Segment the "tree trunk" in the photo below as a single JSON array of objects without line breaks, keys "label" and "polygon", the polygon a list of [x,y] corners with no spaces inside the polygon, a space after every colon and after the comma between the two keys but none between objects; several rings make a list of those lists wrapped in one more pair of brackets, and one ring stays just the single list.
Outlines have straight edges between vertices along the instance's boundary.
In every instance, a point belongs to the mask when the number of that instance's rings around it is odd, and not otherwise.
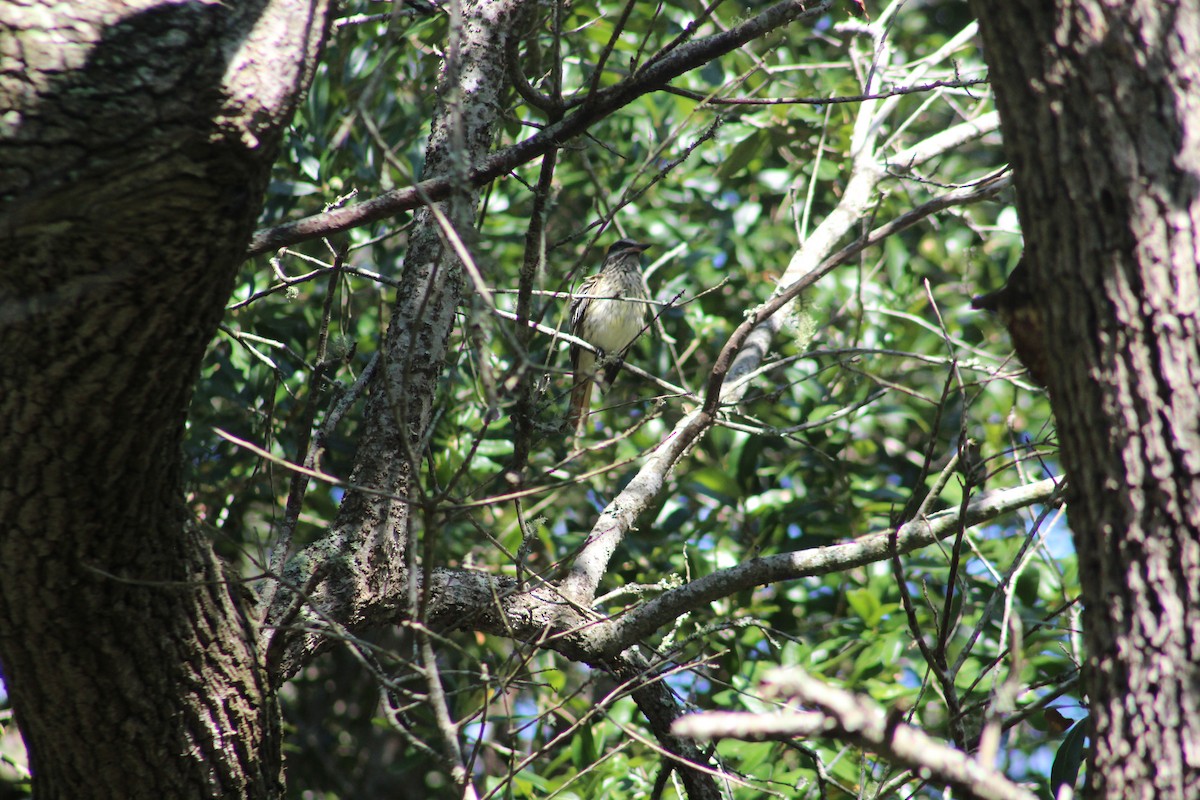
[{"label": "tree trunk", "polygon": [[108,3],[7,5],[0,12],[3,56],[18,63],[0,82],[4,119],[0,142],[0,227],[7,253],[0,270],[0,546],[0,662],[33,769],[38,797],[271,797],[280,793],[279,719],[235,584],[227,582],[206,538],[191,528],[182,499],[180,448],[186,411],[202,355],[217,325],[258,213],[278,141],[312,69],[325,28],[325,1],[168,5],[112,1]]},{"label": "tree trunk", "polygon": [[1035,301],[1046,322],[1051,395],[1069,484],[1070,520],[1079,557],[1088,658],[1085,681],[1095,735],[1088,781],[1090,796],[1113,798],[1180,798],[1200,796],[1200,278],[1197,265],[1200,219],[1200,7],[1195,0],[1104,3],[1092,0],[991,3],[975,0],[1015,178]]},{"label": "tree trunk", "polygon": [[[415,504],[395,501],[397,496],[419,498],[424,489],[418,478],[422,447],[428,442],[437,392],[444,375],[446,356],[457,314],[480,314],[478,297],[464,290],[463,264],[451,241],[457,238],[470,251],[480,196],[465,173],[470,165],[483,161],[489,152],[500,119],[501,95],[508,84],[504,56],[509,34],[526,0],[469,0],[461,5],[462,20],[451,19],[452,30],[437,94],[442,100],[434,114],[422,178],[455,177],[451,198],[416,212],[401,272],[396,301],[381,352],[380,368],[374,374],[350,482],[384,493],[348,492],[328,535],[287,563],[282,581],[262,596],[263,638],[270,651],[271,680],[279,684],[329,642],[319,620],[331,617],[354,629],[394,623],[398,617],[415,614],[414,601],[420,586],[409,582],[409,547],[420,532],[411,512]],[[286,625],[296,601],[290,587],[307,586],[305,604],[312,625]],[[341,563],[354,564],[352,570],[335,567]],[[436,543],[437,530],[423,531],[433,538]]]}]

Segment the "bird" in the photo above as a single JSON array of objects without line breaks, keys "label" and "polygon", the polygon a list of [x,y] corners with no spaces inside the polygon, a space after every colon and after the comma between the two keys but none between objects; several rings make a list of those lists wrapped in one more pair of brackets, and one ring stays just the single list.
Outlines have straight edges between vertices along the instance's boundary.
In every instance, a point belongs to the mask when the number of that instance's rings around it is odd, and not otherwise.
[{"label": "bird", "polygon": [[1051,371],[1046,349],[1043,315],[1034,302],[1034,295],[1029,270],[1023,257],[1011,272],[1004,286],[986,294],[975,296],[971,302],[972,308],[994,312],[1008,331],[1018,358],[1028,371],[1032,381],[1045,388]]},{"label": "bird", "polygon": [[584,429],[589,411],[593,384],[598,384],[603,392],[608,389],[619,372],[624,354],[646,325],[648,292],[641,268],[641,254],[651,246],[623,238],[611,245],[599,272],[585,279],[578,288],[570,305],[570,326],[572,335],[592,345],[599,352],[595,353],[573,344],[570,350],[573,380],[567,425],[578,437]]}]

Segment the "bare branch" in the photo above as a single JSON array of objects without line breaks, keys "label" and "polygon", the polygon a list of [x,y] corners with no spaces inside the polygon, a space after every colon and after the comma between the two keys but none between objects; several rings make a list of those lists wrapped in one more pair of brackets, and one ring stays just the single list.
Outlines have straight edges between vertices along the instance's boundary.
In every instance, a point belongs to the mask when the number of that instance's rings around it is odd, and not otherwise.
[{"label": "bare branch", "polygon": [[773,670],[766,680],[776,695],[794,696],[801,704],[815,706],[820,710],[772,715],[745,713],[711,713],[688,715],[672,726],[675,734],[701,739],[737,738],[746,739],[790,739],[800,737],[830,737],[842,739],[876,751],[890,760],[929,775],[979,800],[1034,800],[1036,796],[997,771],[929,736],[919,729],[899,722],[899,717],[888,713],[871,700],[823,683],[794,668]]},{"label": "bare branch", "polygon": [[876,92],[853,95],[836,95],[825,97],[712,97],[698,92],[670,87],[666,88],[666,92],[716,106],[823,105],[859,103],[868,100],[875,100],[898,96],[928,92],[941,88],[966,88],[988,84],[988,78],[969,79],[935,80],[908,86],[898,86]]},{"label": "bare branch", "polygon": [[[800,19],[813,19],[829,10],[833,2],[808,3],[801,0],[785,0],[729,30],[681,45],[664,58],[653,60],[626,80],[595,93],[573,113],[559,123],[548,126],[532,137],[491,155],[466,175],[471,189],[478,188],[583,133],[593,124],[641,96],[662,88],[673,79],[774,30]],[[250,256],[307,240],[340,232],[445,199],[456,188],[455,176],[443,175],[408,188],[385,193],[368,201],[259,231],[254,236],[246,253]]]},{"label": "bare branch", "polygon": [[889,158],[889,162],[895,168],[909,169],[914,166],[925,163],[967,143],[999,130],[1000,121],[998,112],[990,112],[979,117],[948,128],[913,145]]},{"label": "bare branch", "polygon": [[753,559],[710,574],[677,589],[670,590],[618,619],[593,626],[586,631],[587,648],[595,652],[618,652],[652,633],[682,614],[702,607],[715,600],[753,587],[782,581],[827,574],[886,560],[891,556],[893,536],[900,554],[912,552],[954,533],[960,525],[971,526],[1029,505],[1049,502],[1058,488],[1053,478],[1026,486],[984,494],[968,505],[963,513],[953,509],[911,521],[895,531],[881,531],[866,535],[848,543]]}]

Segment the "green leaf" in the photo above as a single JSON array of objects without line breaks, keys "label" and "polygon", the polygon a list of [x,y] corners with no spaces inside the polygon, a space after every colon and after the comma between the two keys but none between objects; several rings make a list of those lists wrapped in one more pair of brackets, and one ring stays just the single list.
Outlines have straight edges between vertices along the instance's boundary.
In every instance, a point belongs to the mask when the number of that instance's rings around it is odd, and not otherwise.
[{"label": "green leaf", "polygon": [[1051,795],[1057,797],[1060,787],[1065,786],[1074,787],[1084,760],[1086,751],[1085,746],[1089,717],[1085,717],[1074,724],[1064,737],[1063,742],[1056,754],[1051,769]]},{"label": "green leaf", "polygon": [[877,625],[882,615],[882,605],[877,595],[868,588],[849,590],[846,594],[846,601],[869,629]]},{"label": "green leaf", "polygon": [[756,130],[735,146],[727,158],[723,160],[717,171],[718,178],[730,178],[736,176],[748,167],[770,141],[769,135],[766,131]]}]

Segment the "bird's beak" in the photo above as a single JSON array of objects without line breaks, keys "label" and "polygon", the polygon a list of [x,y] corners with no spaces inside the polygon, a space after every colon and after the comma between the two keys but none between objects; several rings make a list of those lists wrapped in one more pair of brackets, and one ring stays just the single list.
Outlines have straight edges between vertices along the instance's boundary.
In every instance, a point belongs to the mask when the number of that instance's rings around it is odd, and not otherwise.
[{"label": "bird's beak", "polygon": [[632,243],[629,249],[635,250],[637,252],[643,252],[651,247],[652,245],[648,243]]}]

